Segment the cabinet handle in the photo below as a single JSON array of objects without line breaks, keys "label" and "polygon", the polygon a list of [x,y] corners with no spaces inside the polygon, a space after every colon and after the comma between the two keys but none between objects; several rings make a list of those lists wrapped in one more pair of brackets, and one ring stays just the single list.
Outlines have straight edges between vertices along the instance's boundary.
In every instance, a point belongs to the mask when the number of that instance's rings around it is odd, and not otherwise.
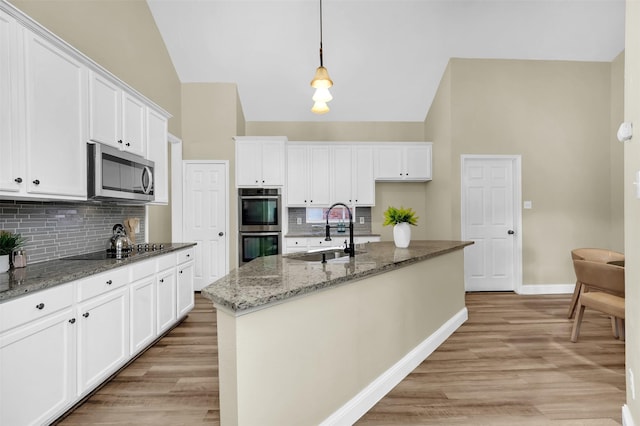
[{"label": "cabinet handle", "polygon": [[41,310],[45,307],[45,304],[43,303],[38,303],[40,304],[36,305],[36,309]]},{"label": "cabinet handle", "polygon": [[106,281],[107,286],[108,285],[111,285],[112,284],[112,280],[110,280]]},{"label": "cabinet handle", "polygon": [[68,322],[72,324],[74,324],[76,321],[76,319],[74,318],[70,318]]},{"label": "cabinet handle", "polygon": [[38,185],[40,184],[40,181],[37,179],[33,181],[33,184]]},{"label": "cabinet handle", "polygon": [[117,143],[121,144],[124,142],[122,140],[118,140]]},{"label": "cabinet handle", "polygon": [[124,144],[128,147],[130,146],[130,143],[128,143]]},{"label": "cabinet handle", "polygon": [[21,177],[18,177],[13,180],[17,183],[22,183],[22,181],[23,181]]},{"label": "cabinet handle", "polygon": [[85,312],[82,316],[85,318],[88,318],[90,314],[89,312]]}]

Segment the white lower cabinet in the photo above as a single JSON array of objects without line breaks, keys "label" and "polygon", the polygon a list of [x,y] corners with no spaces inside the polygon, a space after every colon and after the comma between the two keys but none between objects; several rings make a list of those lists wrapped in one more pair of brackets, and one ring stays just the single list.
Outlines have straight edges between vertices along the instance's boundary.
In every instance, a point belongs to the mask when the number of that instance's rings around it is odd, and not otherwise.
[{"label": "white lower cabinet", "polygon": [[129,292],[127,288],[122,288],[79,304],[77,308],[78,342],[78,395],[82,395],[107,378],[129,359]]},{"label": "white lower cabinet", "polygon": [[0,425],[40,425],[49,424],[107,379],[135,355],[146,348],[193,308],[193,281],[194,249],[186,249],[104,272],[73,282],[26,295],[0,304]]},{"label": "white lower cabinet", "polygon": [[172,326],[176,319],[176,277],[175,268],[171,268],[158,273],[156,280],[157,286],[157,334],[161,334]]},{"label": "white lower cabinet", "polygon": [[73,311],[71,307],[32,322],[25,326],[0,335],[0,425],[36,425],[47,424],[67,409],[76,400],[76,347],[75,342],[76,336]]},{"label": "white lower cabinet", "polygon": [[177,318],[180,318],[187,314],[194,306],[194,283],[193,279],[194,267],[194,260],[183,264],[178,265],[177,285]]}]

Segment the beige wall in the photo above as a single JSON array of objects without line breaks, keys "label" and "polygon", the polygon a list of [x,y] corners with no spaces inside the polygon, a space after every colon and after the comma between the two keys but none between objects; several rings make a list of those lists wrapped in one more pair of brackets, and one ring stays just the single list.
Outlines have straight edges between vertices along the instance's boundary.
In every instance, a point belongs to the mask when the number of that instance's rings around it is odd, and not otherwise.
[{"label": "beige wall", "polygon": [[[575,280],[569,254],[574,247],[622,247],[619,226],[614,230],[614,220],[620,220],[621,203],[611,189],[622,185],[620,175],[612,172],[610,166],[620,161],[621,153],[611,135],[614,112],[611,105],[612,87],[619,87],[620,64],[567,62],[500,60],[452,59],[435,102],[425,122],[426,134],[434,140],[434,153],[442,150],[451,157],[440,159],[448,168],[438,170],[439,160],[434,163],[434,182],[442,180],[447,187],[438,199],[440,204],[451,206],[450,211],[441,210],[436,218],[440,223],[440,229],[451,229],[450,238],[460,238],[460,155],[468,154],[522,155],[522,197],[533,202],[533,209],[523,211],[523,284],[568,284]],[[618,70],[617,80],[612,78],[612,70]]]},{"label": "beige wall", "polygon": [[632,399],[630,383],[627,381],[627,404],[633,419],[632,424],[640,424],[640,388],[638,382],[640,378],[640,285],[640,243],[640,202],[635,195],[634,174],[640,170],[640,138],[637,133],[640,125],[640,79],[640,46],[637,42],[640,38],[640,2],[627,0],[626,5],[624,112],[624,120],[634,123],[635,127],[634,131],[635,135],[632,140],[624,144],[624,201],[625,207],[624,216],[626,269],[625,274],[626,288],[625,292],[626,308],[626,368],[634,372],[636,400]]},{"label": "beige wall", "polygon": [[[116,1],[108,0],[11,0],[11,3],[90,58],[166,110],[173,116],[169,122],[169,131],[178,137],[181,133],[180,83],[163,41],[145,0]],[[149,206],[149,241],[171,241],[170,206]]]},{"label": "beige wall", "polygon": [[182,126],[183,154],[183,160],[229,160],[229,245],[230,249],[228,262],[231,270],[237,265],[237,201],[235,185],[235,146],[232,138],[238,134],[239,127],[243,126],[244,119],[242,115],[236,85],[224,83],[191,83],[182,85],[182,102],[183,122]]}]

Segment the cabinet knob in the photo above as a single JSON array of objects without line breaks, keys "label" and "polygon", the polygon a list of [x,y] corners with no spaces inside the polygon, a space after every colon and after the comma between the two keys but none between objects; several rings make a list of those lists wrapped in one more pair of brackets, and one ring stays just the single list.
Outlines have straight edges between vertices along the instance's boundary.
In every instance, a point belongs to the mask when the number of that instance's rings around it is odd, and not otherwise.
[{"label": "cabinet knob", "polygon": [[23,181],[21,177],[18,177],[13,180],[17,183],[22,183],[22,181]]},{"label": "cabinet knob", "polygon": [[40,304],[36,305],[36,309],[40,310],[44,309],[45,305],[44,303],[38,303]]},{"label": "cabinet knob", "polygon": [[258,180],[255,180],[255,183],[258,183]]},{"label": "cabinet knob", "polygon": [[33,184],[38,185],[40,184],[40,181],[37,179],[33,181]]},{"label": "cabinet knob", "polygon": [[69,323],[73,324],[77,321],[76,320],[75,318],[71,318],[70,320],[69,318]]},{"label": "cabinet knob", "polygon": [[122,140],[118,140],[117,143],[121,144],[124,142]]},{"label": "cabinet knob", "polygon": [[107,286],[108,285],[111,285],[112,284],[112,280],[110,280],[106,281]]},{"label": "cabinet knob", "polygon": [[190,257],[190,254],[187,254],[186,257]]},{"label": "cabinet knob", "polygon": [[82,316],[85,318],[88,318],[90,314],[89,312],[85,312]]},{"label": "cabinet knob", "polygon": [[182,274],[183,272],[183,270],[180,270],[179,273]]},{"label": "cabinet knob", "polygon": [[223,232],[219,232],[218,235],[219,236],[221,237],[225,234]]},{"label": "cabinet knob", "polygon": [[128,147],[130,146],[130,143],[128,143],[124,144]]},{"label": "cabinet knob", "polygon": [[160,279],[160,283],[163,283],[164,281],[164,279]]}]

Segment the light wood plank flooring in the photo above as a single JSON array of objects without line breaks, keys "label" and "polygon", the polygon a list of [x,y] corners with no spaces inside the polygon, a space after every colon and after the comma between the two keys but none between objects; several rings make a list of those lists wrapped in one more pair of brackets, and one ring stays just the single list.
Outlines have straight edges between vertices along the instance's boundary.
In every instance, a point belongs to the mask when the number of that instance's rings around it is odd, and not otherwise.
[{"label": "light wood plank flooring", "polygon": [[[571,321],[566,318],[570,295],[520,296],[509,293],[471,293],[466,298],[470,318],[459,330],[360,420],[357,425],[506,425],[601,426],[621,424],[621,408],[625,401],[624,344],[611,336],[609,319],[587,309],[578,344],[570,342]],[[185,321],[62,421],[60,425],[178,425],[219,424],[215,312],[207,300],[197,294],[195,309]]]}]

